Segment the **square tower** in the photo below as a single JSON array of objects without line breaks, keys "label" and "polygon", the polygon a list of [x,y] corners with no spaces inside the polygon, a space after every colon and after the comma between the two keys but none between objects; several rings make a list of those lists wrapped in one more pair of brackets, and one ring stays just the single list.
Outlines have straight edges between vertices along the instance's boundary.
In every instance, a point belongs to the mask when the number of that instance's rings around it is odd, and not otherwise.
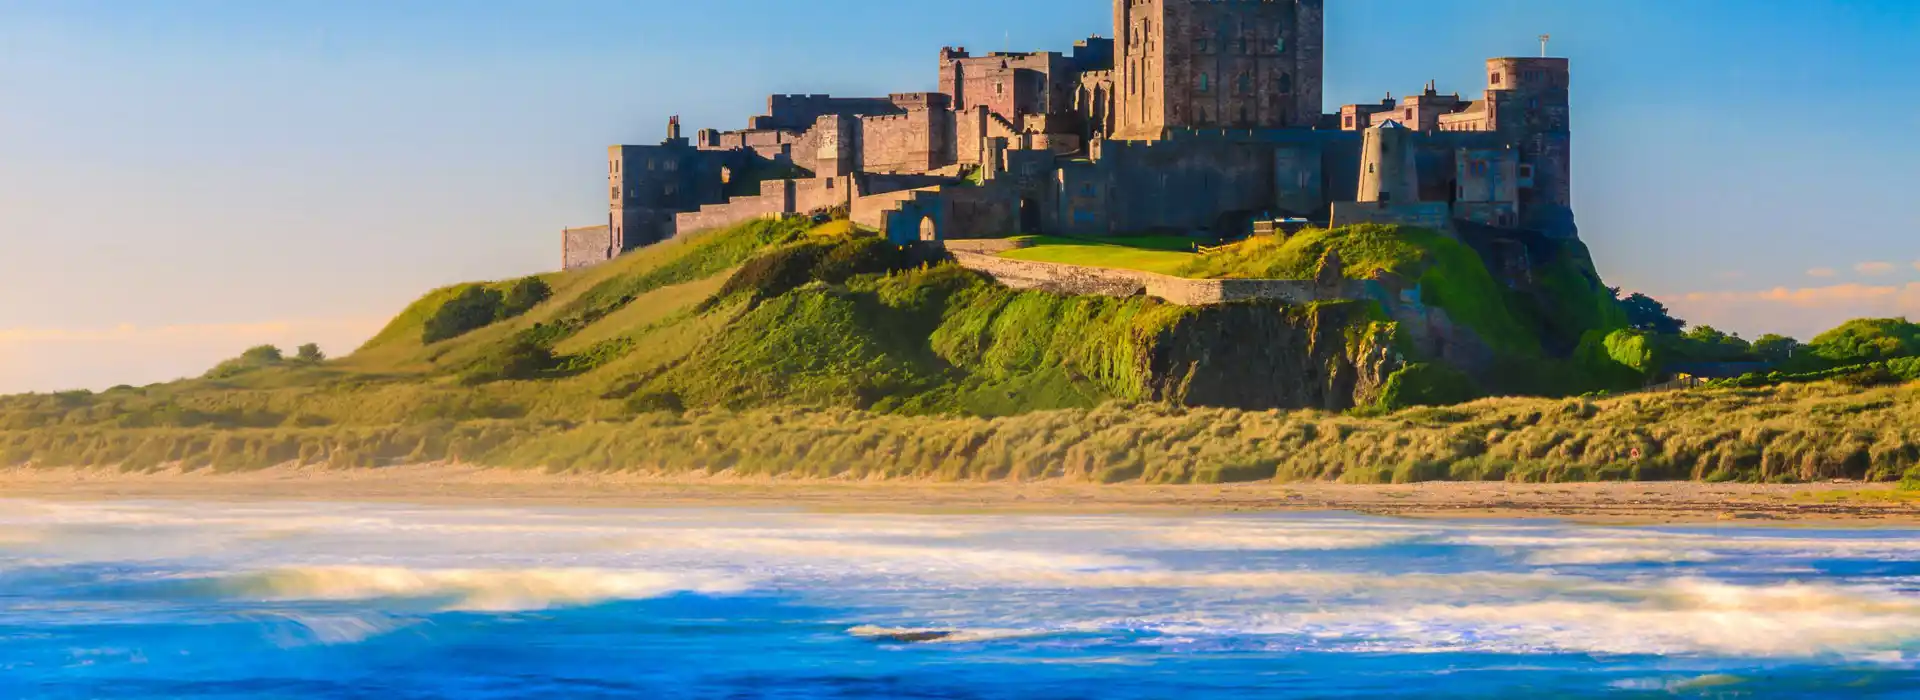
[{"label": "square tower", "polygon": [[1117,139],[1157,139],[1171,129],[1245,129],[1310,128],[1320,122],[1324,65],[1324,0],[1115,0]]}]

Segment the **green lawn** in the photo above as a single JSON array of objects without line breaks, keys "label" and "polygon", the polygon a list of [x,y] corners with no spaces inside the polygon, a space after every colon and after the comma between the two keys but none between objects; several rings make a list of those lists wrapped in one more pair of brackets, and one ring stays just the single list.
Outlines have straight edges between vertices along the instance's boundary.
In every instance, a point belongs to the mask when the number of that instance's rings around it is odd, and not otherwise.
[{"label": "green lawn", "polygon": [[1144,236],[1119,238],[1106,240],[1070,238],[1051,236],[1027,236],[1017,239],[1030,242],[1032,246],[1002,253],[1001,257],[1022,260],[1074,264],[1097,267],[1128,269],[1171,275],[1176,275],[1196,258],[1193,239],[1177,236]]}]

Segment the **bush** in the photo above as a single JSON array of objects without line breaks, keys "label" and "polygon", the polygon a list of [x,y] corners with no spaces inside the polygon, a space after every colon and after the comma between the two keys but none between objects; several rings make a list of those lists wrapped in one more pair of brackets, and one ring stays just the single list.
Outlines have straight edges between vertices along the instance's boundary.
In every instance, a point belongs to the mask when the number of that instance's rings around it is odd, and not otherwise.
[{"label": "bush", "polygon": [[535,276],[530,276],[516,281],[504,295],[500,312],[502,318],[511,318],[524,314],[552,296],[551,287],[543,280]]},{"label": "bush", "polygon": [[252,371],[282,364],[285,357],[280,349],[272,345],[260,345],[248,349],[238,357],[224,361],[204,375],[209,379],[227,379]]},{"label": "bush", "polygon": [[471,285],[462,290],[458,295],[443,304],[426,320],[422,339],[424,343],[431,344],[456,337],[486,326],[499,319],[503,306],[501,293],[482,285]]},{"label": "bush", "polygon": [[534,379],[555,366],[556,361],[551,349],[522,334],[518,335],[473,366],[463,378],[463,383],[470,386],[498,381]]},{"label": "bush", "polygon": [[1379,399],[1379,408],[1389,411],[1418,406],[1441,406],[1467,402],[1478,398],[1480,393],[1473,381],[1462,372],[1440,364],[1416,363],[1402,368],[1390,375]]},{"label": "bush", "polygon": [[631,411],[637,413],[680,413],[685,411],[684,400],[676,393],[669,391],[664,392],[648,392],[636,394],[628,398],[624,405]]},{"label": "bush", "polygon": [[740,292],[751,292],[756,299],[770,299],[815,281],[840,285],[856,275],[882,273],[904,268],[907,256],[897,247],[878,237],[858,237],[832,241],[809,241],[781,248],[749,260],[725,283],[716,298],[724,298]]},{"label": "bush", "polygon": [[1920,355],[1920,326],[1903,319],[1855,319],[1814,338],[1808,346],[1814,355],[1836,364],[1858,364]]},{"label": "bush", "polygon": [[326,357],[317,344],[311,343],[307,343],[298,347],[294,361],[305,364],[317,364],[324,361]]}]

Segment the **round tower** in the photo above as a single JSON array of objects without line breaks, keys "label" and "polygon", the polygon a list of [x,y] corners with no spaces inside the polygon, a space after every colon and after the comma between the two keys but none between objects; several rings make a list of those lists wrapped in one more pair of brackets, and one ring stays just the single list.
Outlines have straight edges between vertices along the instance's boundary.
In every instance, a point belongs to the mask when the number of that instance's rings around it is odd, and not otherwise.
[{"label": "round tower", "polygon": [[1365,130],[1364,135],[1358,201],[1391,204],[1412,203],[1420,200],[1412,130],[1392,119]]}]

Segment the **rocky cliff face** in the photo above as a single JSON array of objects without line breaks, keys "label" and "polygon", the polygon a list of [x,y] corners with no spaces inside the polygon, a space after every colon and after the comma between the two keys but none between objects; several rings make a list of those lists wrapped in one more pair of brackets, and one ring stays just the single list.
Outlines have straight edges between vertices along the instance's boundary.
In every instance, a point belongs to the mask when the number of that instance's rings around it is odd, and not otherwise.
[{"label": "rocky cliff face", "polygon": [[1152,342],[1146,371],[1153,398],[1183,405],[1228,407],[1252,410],[1307,408],[1338,411],[1373,402],[1389,376],[1405,362],[1392,347],[1393,324],[1376,320],[1368,302],[1291,307],[1277,304],[1248,303],[1207,307],[1185,318]]}]

